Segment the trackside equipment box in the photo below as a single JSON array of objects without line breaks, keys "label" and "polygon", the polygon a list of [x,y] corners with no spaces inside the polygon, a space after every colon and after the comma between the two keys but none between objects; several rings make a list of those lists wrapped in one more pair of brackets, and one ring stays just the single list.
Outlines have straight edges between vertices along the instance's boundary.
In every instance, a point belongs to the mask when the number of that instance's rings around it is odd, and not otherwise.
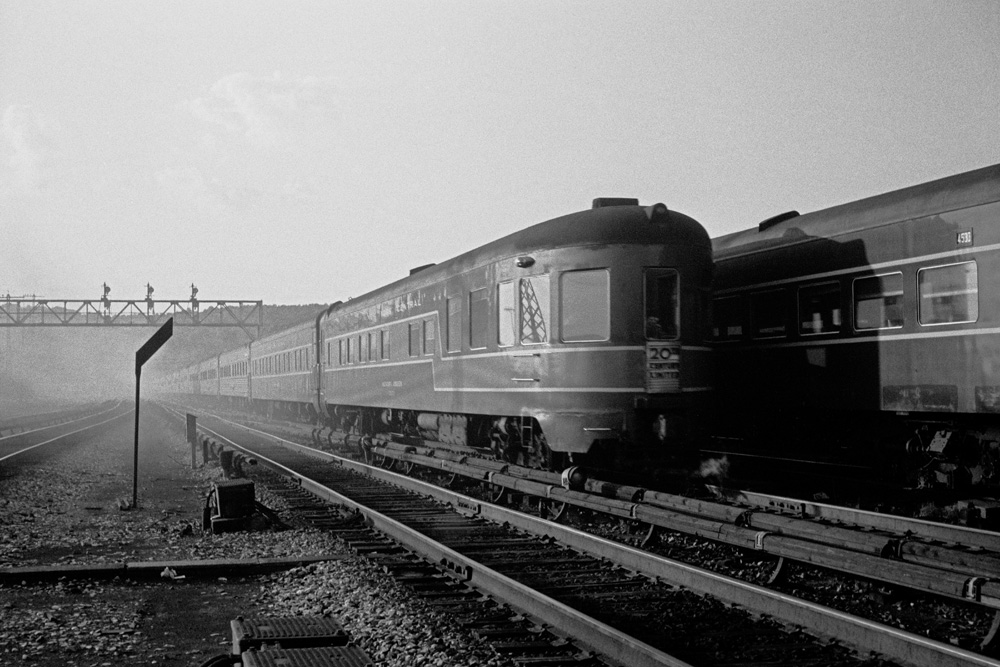
[{"label": "trackside equipment box", "polygon": [[333,646],[301,649],[251,650],[241,654],[243,667],[374,667],[375,663],[362,649],[354,646]]},{"label": "trackside equipment box", "polygon": [[207,510],[208,514],[206,523],[211,525],[213,533],[236,531],[246,529],[255,509],[255,487],[253,481],[245,479],[233,479],[215,483],[209,500],[211,507]]},{"label": "trackside equipment box", "polygon": [[350,636],[337,621],[331,618],[316,616],[294,616],[288,617],[232,620],[233,654],[238,655],[251,649],[273,648],[288,649],[336,646],[347,646]]},{"label": "trackside equipment box", "polygon": [[234,479],[215,483],[215,488],[218,506],[218,516],[222,518],[244,518],[252,515],[255,507],[255,489],[253,481],[245,479]]}]

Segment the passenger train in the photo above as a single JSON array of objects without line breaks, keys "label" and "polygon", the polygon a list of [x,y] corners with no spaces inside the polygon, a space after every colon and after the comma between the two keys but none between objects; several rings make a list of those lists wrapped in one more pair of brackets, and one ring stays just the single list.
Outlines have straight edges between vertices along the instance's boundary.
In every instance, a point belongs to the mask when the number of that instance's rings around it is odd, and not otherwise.
[{"label": "passenger train", "polygon": [[490,451],[502,460],[557,470],[572,464],[663,461],[689,453],[705,420],[712,380],[708,312],[712,272],[711,241],[700,223],[661,204],[640,207],[637,200],[601,198],[590,209],[537,224],[439,264],[417,268],[407,277],[357,298],[332,304],[312,320],[159,379],[160,393],[209,398],[320,424],[350,436],[408,443],[430,441],[456,447]]},{"label": "passenger train", "polygon": [[568,465],[643,465],[700,449],[708,456],[745,453],[857,464],[910,484],[1000,487],[1000,289],[1000,164],[803,215],[791,212],[711,241],[699,223],[662,205],[639,206],[637,200],[597,199],[592,209],[543,222],[320,312],[315,319],[160,379],[163,393],[199,395],[314,422],[352,436],[490,450],[503,460],[559,470]]},{"label": "passenger train", "polygon": [[[751,442],[794,457],[845,461],[876,466],[877,471],[916,475],[909,485],[1000,485],[1000,164],[804,215],[793,212],[764,221],[754,228],[714,239],[713,340],[719,374],[715,431],[726,442]],[[717,447],[716,455],[737,450]]]}]

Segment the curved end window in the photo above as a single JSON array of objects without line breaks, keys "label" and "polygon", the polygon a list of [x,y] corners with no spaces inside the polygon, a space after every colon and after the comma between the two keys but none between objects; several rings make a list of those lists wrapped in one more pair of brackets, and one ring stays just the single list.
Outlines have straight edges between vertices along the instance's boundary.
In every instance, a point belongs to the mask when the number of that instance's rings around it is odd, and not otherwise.
[{"label": "curved end window", "polygon": [[566,272],[560,276],[560,322],[561,340],[565,342],[593,342],[610,340],[610,283],[609,272],[605,269]]},{"label": "curved end window", "polygon": [[544,274],[521,279],[520,283],[519,296],[521,311],[520,334],[520,342],[524,344],[535,344],[548,342],[548,321],[550,302],[549,274]]},{"label": "curved end window", "polygon": [[646,338],[650,340],[667,340],[676,339],[679,334],[679,277],[677,271],[672,269],[647,269],[645,276],[645,330]]}]

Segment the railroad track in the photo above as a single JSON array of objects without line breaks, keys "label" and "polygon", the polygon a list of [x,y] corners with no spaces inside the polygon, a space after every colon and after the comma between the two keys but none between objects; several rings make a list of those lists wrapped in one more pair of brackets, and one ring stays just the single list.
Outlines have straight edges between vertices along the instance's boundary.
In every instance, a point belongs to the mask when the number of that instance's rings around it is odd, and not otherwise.
[{"label": "railroad track", "polygon": [[3,424],[0,433],[7,431],[7,435],[0,435],[0,462],[24,455],[40,447],[63,441],[72,436],[101,427],[132,413],[132,406],[119,402],[112,405],[104,405],[82,411],[76,410],[65,413],[51,414],[33,418],[26,418]]},{"label": "railroad track", "polygon": [[[713,664],[724,661],[752,664],[864,663],[871,652],[902,664],[951,665],[999,665],[990,658],[838,612],[753,585],[665,559],[626,546],[370,466],[311,451],[293,451],[270,435],[244,433],[228,446],[244,448],[293,479],[300,490],[353,509],[374,526],[409,549],[420,550],[433,562],[446,564],[453,577],[527,612],[527,616],[566,630],[578,643],[623,664]],[[856,648],[856,654],[801,632],[801,627]],[[627,639],[614,626],[629,627],[633,635]],[[620,655],[623,645],[637,654]],[[373,503],[383,505],[382,512],[367,506]],[[503,523],[525,532],[511,533]],[[225,439],[218,431],[211,437]]]},{"label": "railroad track", "polygon": [[52,412],[45,413],[24,415],[0,421],[0,438],[39,429],[45,427],[64,423],[82,418],[104,410],[108,407],[108,403],[101,403],[74,407]]}]

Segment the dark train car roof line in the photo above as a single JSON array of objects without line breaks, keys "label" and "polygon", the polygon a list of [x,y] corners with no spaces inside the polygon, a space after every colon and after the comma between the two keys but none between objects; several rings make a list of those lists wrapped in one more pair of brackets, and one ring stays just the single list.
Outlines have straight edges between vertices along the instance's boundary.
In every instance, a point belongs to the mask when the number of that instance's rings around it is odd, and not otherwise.
[{"label": "dark train car roof line", "polygon": [[713,252],[717,261],[752,253],[765,248],[788,245],[824,238],[829,238],[930,215],[940,214],[959,209],[1000,201],[1000,164],[997,164],[798,216],[761,230],[757,227],[713,238]]},{"label": "dark train car roof line", "polygon": [[644,206],[613,206],[594,209],[588,209],[540,222],[441,262],[329,308],[327,314],[339,309],[348,309],[361,303],[380,300],[444,280],[447,276],[460,274],[501,258],[568,247],[661,243],[669,239],[672,243],[699,245],[712,243],[701,224],[683,213],[669,210],[665,222],[651,222]]}]

